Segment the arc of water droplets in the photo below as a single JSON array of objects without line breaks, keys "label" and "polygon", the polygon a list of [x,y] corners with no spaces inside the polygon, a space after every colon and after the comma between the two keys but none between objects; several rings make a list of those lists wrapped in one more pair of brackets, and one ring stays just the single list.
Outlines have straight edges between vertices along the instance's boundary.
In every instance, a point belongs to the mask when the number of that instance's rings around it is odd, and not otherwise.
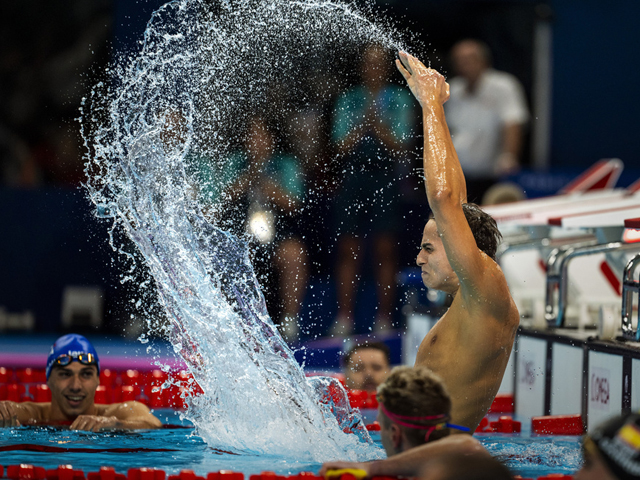
[{"label": "arc of water droplets", "polygon": [[205,394],[192,400],[187,415],[196,425],[198,434],[213,446],[240,451],[278,454],[317,461],[341,458],[355,460],[378,458],[381,451],[373,446],[358,413],[351,410],[342,387],[330,378],[307,379],[270,319],[244,242],[207,221],[197,196],[197,183],[191,172],[194,152],[210,156],[212,162],[223,162],[233,139],[225,136],[223,125],[238,122],[248,107],[259,104],[270,82],[287,73],[301,55],[299,36],[304,31],[306,53],[333,45],[376,40],[390,46],[400,43],[353,8],[342,3],[288,0],[220,2],[212,8],[197,0],[176,0],[155,11],[146,29],[142,51],[130,61],[113,66],[111,84],[98,84],[83,106],[82,131],[87,149],[87,193],[97,207],[98,216],[108,217],[131,238],[156,282],[159,298],[172,323],[166,334],[187,364]]}]

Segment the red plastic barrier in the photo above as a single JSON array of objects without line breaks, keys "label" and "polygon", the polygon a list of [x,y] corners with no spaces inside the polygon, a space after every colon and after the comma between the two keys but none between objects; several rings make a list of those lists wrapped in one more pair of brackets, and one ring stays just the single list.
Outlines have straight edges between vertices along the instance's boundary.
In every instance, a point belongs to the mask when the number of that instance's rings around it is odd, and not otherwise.
[{"label": "red plastic barrier", "polygon": [[12,369],[8,369],[4,367],[0,367],[0,383],[12,383],[14,380],[14,373]]},{"label": "red plastic barrier", "polygon": [[42,467],[35,467],[32,465],[23,464],[19,465],[11,465],[7,467],[6,477],[13,480],[44,480],[46,477],[45,469]]},{"label": "red plastic barrier", "polygon": [[197,476],[193,470],[192,470],[184,469],[186,470],[181,470],[179,474],[177,475],[170,475],[167,480],[205,480],[204,477],[198,476]]},{"label": "red plastic barrier", "polygon": [[490,431],[501,433],[521,433],[521,422],[513,420],[511,416],[501,416],[498,421],[489,423]]},{"label": "red plastic barrier", "polygon": [[373,423],[369,424],[366,425],[366,429],[369,431],[380,431],[381,429],[381,427],[378,421],[374,421]]},{"label": "red plastic barrier", "polygon": [[111,404],[111,391],[104,385],[99,385],[96,389],[94,400],[95,404]]},{"label": "red plastic barrier", "polygon": [[50,402],[51,400],[51,392],[47,384],[38,384],[35,388],[34,401],[39,403]]},{"label": "red plastic barrier", "polygon": [[375,392],[368,392],[363,390],[353,389],[347,389],[347,392],[351,407],[353,408],[374,409],[378,409],[378,404]]},{"label": "red plastic barrier", "polygon": [[137,400],[140,395],[141,391],[140,386],[130,385],[123,385],[120,389],[120,401],[124,402]]},{"label": "red plastic barrier", "polygon": [[0,384],[0,401],[8,400],[7,399],[7,386],[3,384]]},{"label": "red plastic barrier", "polygon": [[562,415],[546,416],[532,417],[532,432],[537,434],[558,435],[580,435],[584,434],[584,428],[581,415],[579,413],[574,415]]},{"label": "red plastic barrier", "polygon": [[61,465],[56,469],[46,470],[46,480],[85,480],[85,476],[83,470],[74,470],[71,465]]},{"label": "red plastic barrier", "polygon": [[121,377],[123,385],[128,386],[139,386],[144,384],[144,378],[138,370],[129,369],[122,373]]},{"label": "red plastic barrier", "polygon": [[160,387],[166,382],[168,378],[168,374],[159,369],[155,369],[147,374],[146,383],[149,387]]},{"label": "red plastic barrier", "polygon": [[477,427],[475,431],[477,433],[483,433],[488,431],[486,427],[489,427],[489,421],[487,417],[484,417],[481,421],[479,425]]},{"label": "red plastic barrier", "polygon": [[16,371],[16,375],[18,383],[46,383],[46,370],[42,369],[23,368]]},{"label": "red plastic barrier", "polygon": [[299,474],[294,477],[298,479],[299,480],[321,480],[324,478],[311,472],[300,472]]},{"label": "red plastic barrier", "polygon": [[109,388],[114,386],[117,384],[118,376],[116,372],[112,370],[108,369],[102,369],[100,373],[100,385],[102,385]]},{"label": "red plastic barrier", "polygon": [[158,386],[153,386],[148,394],[149,398],[149,408],[164,408],[165,406],[163,394],[163,389]]},{"label": "red plastic barrier", "polygon": [[166,474],[164,470],[157,469],[153,468],[130,468],[127,473],[127,480],[165,480]]},{"label": "red plastic barrier", "polygon": [[252,475],[251,475],[249,480],[284,480],[287,478],[284,476],[278,475],[274,472],[270,471],[264,471],[260,473],[262,474]]},{"label": "red plastic barrier", "polygon": [[31,398],[26,397],[26,389],[25,385],[19,384],[15,384],[10,384],[6,385],[6,400],[15,402],[19,402],[24,401]]},{"label": "red plastic barrier", "polygon": [[572,480],[573,476],[572,475],[558,474],[549,474],[549,475],[538,477],[538,480]]},{"label": "red plastic barrier", "polygon": [[512,394],[497,394],[489,410],[489,413],[514,413],[514,398]]},{"label": "red plastic barrier", "polygon": [[4,476],[4,468],[1,464],[0,466],[0,478],[3,478]]},{"label": "red plastic barrier", "polygon": [[350,389],[352,390],[347,390],[349,401],[352,408],[363,408],[368,398],[368,393],[363,390],[354,389]]},{"label": "red plastic barrier", "polygon": [[218,472],[211,472],[207,474],[206,480],[244,480],[244,474],[240,472],[236,472],[228,470],[222,470]]},{"label": "red plastic barrier", "polygon": [[108,467],[104,466],[100,468],[99,472],[89,472],[87,475],[87,480],[127,480],[126,476],[122,474],[116,473],[114,467]]}]

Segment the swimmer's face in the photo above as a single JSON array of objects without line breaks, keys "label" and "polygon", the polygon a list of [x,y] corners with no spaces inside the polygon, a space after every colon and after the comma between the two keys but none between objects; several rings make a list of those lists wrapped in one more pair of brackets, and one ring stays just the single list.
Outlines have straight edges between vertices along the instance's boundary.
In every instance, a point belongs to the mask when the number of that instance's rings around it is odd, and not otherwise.
[{"label": "swimmer's face", "polygon": [[382,351],[372,348],[361,348],[352,354],[349,363],[345,369],[346,384],[348,388],[370,391],[375,391],[377,387],[385,380],[389,372],[389,364],[385,355]]},{"label": "swimmer's face", "polygon": [[609,469],[597,451],[591,451],[585,448],[584,453],[584,463],[582,468],[575,474],[574,479],[577,480],[614,480],[617,478]]},{"label": "swimmer's face", "polygon": [[52,397],[51,406],[52,418],[61,416],[70,420],[82,414],[93,414],[95,392],[99,382],[96,365],[84,365],[75,361],[64,367],[56,366],[52,370],[47,383],[50,389]]},{"label": "swimmer's face", "polygon": [[420,251],[416,259],[416,263],[421,269],[422,278],[424,285],[431,289],[443,291],[447,293],[455,293],[459,286],[459,281],[448,260],[441,238],[438,233],[435,221],[431,218],[425,226],[420,246]]}]

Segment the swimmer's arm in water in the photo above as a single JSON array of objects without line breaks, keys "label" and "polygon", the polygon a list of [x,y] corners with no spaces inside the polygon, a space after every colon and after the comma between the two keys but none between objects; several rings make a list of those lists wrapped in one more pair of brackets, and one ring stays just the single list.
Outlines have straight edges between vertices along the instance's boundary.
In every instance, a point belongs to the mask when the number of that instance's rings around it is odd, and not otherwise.
[{"label": "swimmer's arm in water", "polygon": [[38,423],[43,420],[43,415],[41,406],[33,402],[24,402],[18,403],[10,401],[0,401],[0,428],[5,427],[16,427],[28,424]]},{"label": "swimmer's arm in water", "polygon": [[105,429],[151,429],[160,428],[162,424],[150,411],[143,403],[135,402],[126,402],[109,405],[101,415],[79,415],[71,425],[69,430],[80,430],[96,432]]},{"label": "swimmer's arm in water", "polygon": [[378,476],[391,476],[414,477],[419,476],[424,464],[430,460],[439,456],[450,453],[480,453],[484,452],[489,455],[479,442],[469,435],[453,435],[408,450],[386,459],[363,463],[351,462],[326,462],[321,468],[319,475],[327,477],[327,471],[346,468],[363,470],[366,474],[366,479]]}]

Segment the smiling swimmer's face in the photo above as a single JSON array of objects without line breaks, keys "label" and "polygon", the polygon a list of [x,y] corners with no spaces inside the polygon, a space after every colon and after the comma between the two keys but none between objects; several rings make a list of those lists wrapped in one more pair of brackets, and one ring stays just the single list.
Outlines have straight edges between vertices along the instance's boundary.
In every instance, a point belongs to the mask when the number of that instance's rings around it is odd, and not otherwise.
[{"label": "smiling swimmer's face", "polygon": [[[73,419],[79,415],[88,414],[93,414],[95,392],[99,382],[96,365],[83,365],[75,360],[66,366],[55,366],[52,370],[47,383],[52,394],[51,408],[52,420]],[[55,418],[60,416],[64,418]]]}]

